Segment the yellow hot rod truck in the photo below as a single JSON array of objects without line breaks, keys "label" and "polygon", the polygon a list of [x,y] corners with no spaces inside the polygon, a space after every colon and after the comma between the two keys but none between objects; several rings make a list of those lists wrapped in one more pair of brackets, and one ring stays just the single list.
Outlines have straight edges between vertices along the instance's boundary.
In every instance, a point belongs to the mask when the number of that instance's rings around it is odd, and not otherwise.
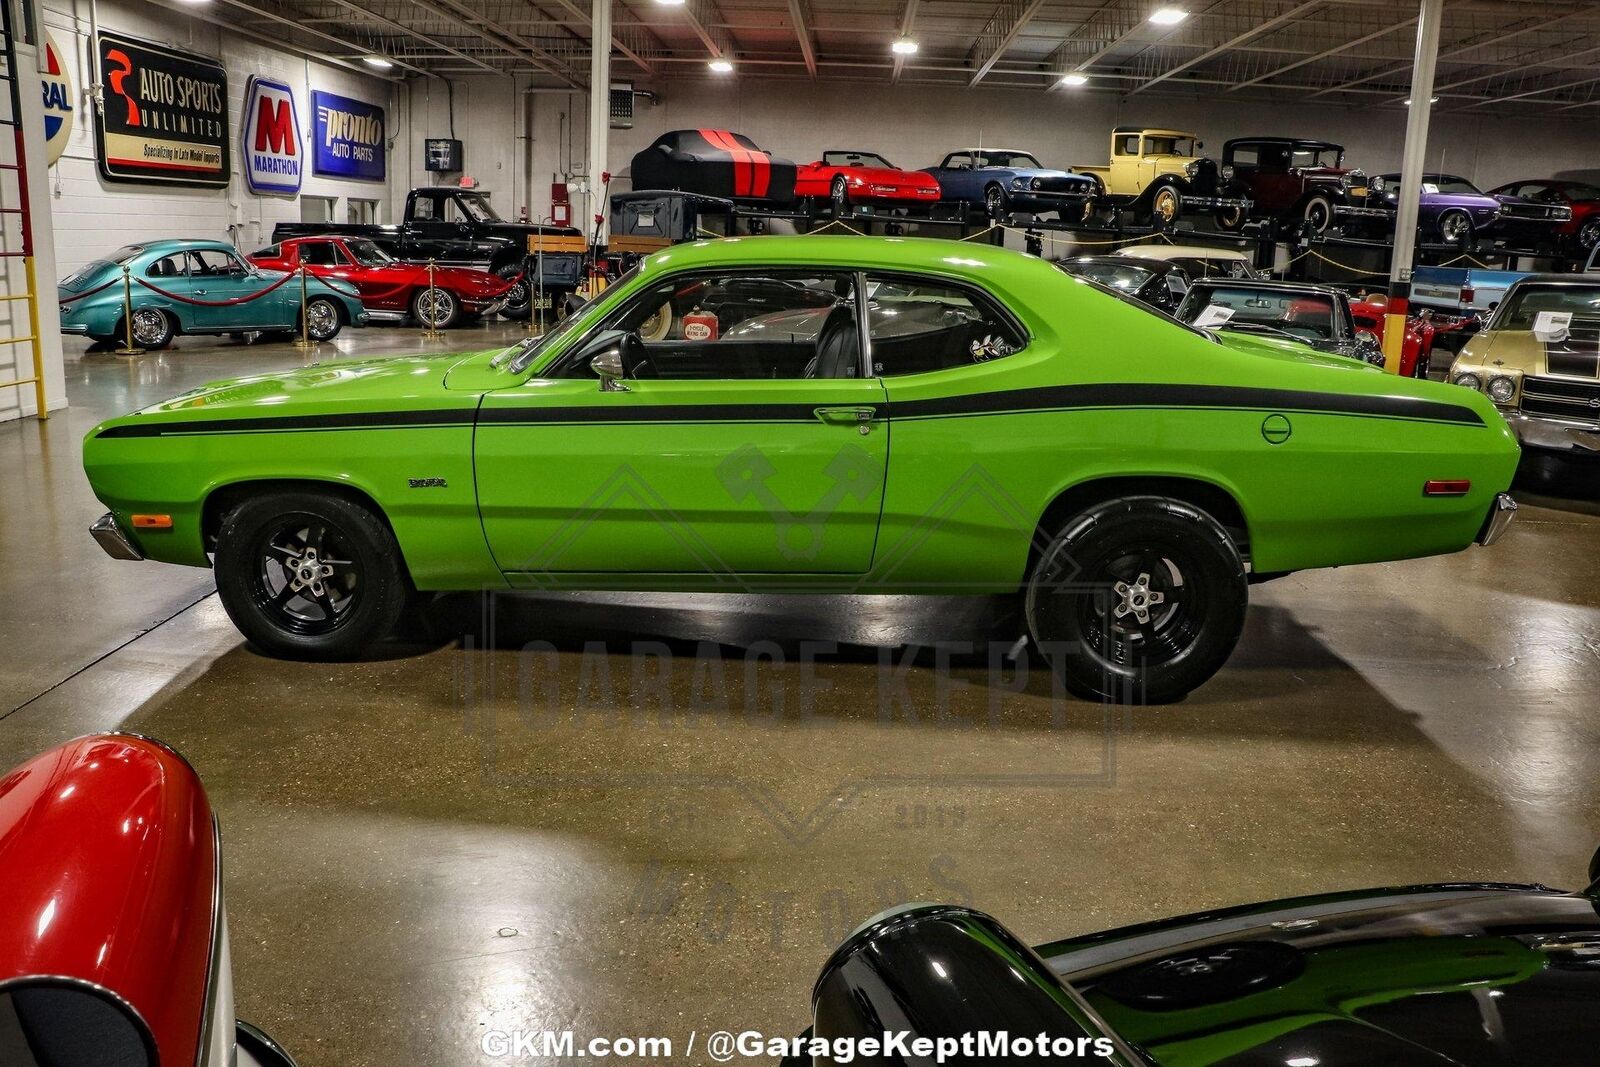
[{"label": "yellow hot rod truck", "polygon": [[1093,176],[1102,184],[1098,202],[1114,212],[1131,210],[1137,221],[1175,222],[1186,210],[1247,215],[1251,203],[1242,185],[1234,181],[1230,168],[1220,167],[1217,161],[1197,155],[1204,145],[1191,132],[1136,126],[1118,126],[1112,130],[1108,165],[1075,165],[1072,171]]}]

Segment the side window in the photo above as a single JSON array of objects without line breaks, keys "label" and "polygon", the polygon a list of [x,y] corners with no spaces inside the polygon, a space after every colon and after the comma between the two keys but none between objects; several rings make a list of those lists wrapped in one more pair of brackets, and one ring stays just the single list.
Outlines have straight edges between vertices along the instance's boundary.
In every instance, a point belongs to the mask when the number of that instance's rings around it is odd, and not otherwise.
[{"label": "side window", "polygon": [[1252,168],[1257,165],[1259,157],[1259,149],[1253,145],[1242,145],[1235,148],[1232,153],[1231,162],[1234,167]]},{"label": "side window", "polygon": [[308,266],[332,266],[338,262],[335,252],[335,246],[332,242],[322,241],[304,242],[300,244],[300,262]]},{"label": "side window", "polygon": [[872,374],[887,377],[945,369],[990,361],[1018,352],[1027,342],[1016,323],[990,298],[974,290],[940,280],[906,276],[868,274],[868,330],[871,342]]},{"label": "side window", "polygon": [[419,196],[414,199],[412,216],[414,221],[435,221],[435,201],[429,197]]},{"label": "side window", "polygon": [[1140,136],[1136,134],[1118,136],[1114,142],[1116,155],[1138,155]]},{"label": "side window", "polygon": [[155,278],[177,278],[185,275],[184,256],[183,252],[157,259],[146,271],[146,275]]},{"label": "side window", "polygon": [[189,267],[191,275],[216,277],[225,276],[231,273],[242,273],[243,269],[233,257],[227,253],[216,249],[199,249],[189,252]]},{"label": "side window", "polygon": [[945,165],[946,169],[959,170],[969,170],[973,169],[972,157],[968,154],[963,153],[959,154],[953,154],[948,157]]},{"label": "side window", "polygon": [[[856,315],[854,276],[848,272],[786,271],[683,275],[662,279],[623,305],[598,326],[598,330],[619,330],[632,335],[622,347],[628,378],[678,380],[853,378],[861,377],[860,338]],[[554,377],[593,377],[588,366],[569,365],[553,372]]]}]

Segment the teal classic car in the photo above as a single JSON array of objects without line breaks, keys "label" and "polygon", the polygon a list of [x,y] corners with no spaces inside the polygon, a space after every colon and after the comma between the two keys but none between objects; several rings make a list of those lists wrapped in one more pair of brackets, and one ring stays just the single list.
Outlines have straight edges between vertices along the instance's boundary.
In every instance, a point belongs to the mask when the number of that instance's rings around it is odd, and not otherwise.
[{"label": "teal classic car", "polygon": [[519,588],[1018,595],[1033,642],[1075,692],[1114,699],[1173,700],[1206,681],[1227,658],[1242,632],[1249,582],[1292,571],[1452,552],[1495,537],[1513,513],[1507,490],[1520,453],[1514,436],[1487,396],[1441,383],[1404,379],[1292,342],[1243,336],[1224,342],[1016,251],[928,239],[811,236],[738,238],[681,245],[656,253],[549,334],[493,353],[328,363],[215,383],[94,428],[83,445],[87,477],[108,511],[93,533],[113,556],[214,567],[224,608],[253,643],[280,656],[350,657],[393,628],[417,592]]},{"label": "teal classic car", "polygon": [[[298,276],[257,268],[226,242],[195,239],[169,239],[125,246],[105,258],[92,261],[63,280],[58,287],[62,333],[85,334],[99,341],[126,340],[125,306],[131,303],[131,339],[137,346],[151,350],[167,346],[177,334],[212,334],[301,329],[302,293]],[[363,326],[368,317],[354,289],[342,292],[308,275],[304,293],[305,329],[312,341],[330,340],[346,325]],[[128,269],[128,284],[124,287],[123,268]]]}]

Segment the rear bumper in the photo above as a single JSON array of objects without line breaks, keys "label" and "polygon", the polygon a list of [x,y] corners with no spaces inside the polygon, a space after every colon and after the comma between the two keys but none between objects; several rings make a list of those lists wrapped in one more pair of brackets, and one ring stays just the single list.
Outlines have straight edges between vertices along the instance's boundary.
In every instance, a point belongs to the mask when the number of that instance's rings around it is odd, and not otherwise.
[{"label": "rear bumper", "polygon": [[1477,544],[1485,546],[1492,545],[1500,537],[1515,518],[1517,505],[1508,493],[1497,494],[1476,540]]},{"label": "rear bumper", "polygon": [[109,557],[120,560],[137,561],[145,559],[144,555],[126,536],[121,530],[112,512],[107,512],[94,522],[89,529],[91,535]]},{"label": "rear bumper", "polygon": [[1505,417],[1523,447],[1600,456],[1600,429],[1589,425],[1527,415],[1519,412],[1506,412]]}]

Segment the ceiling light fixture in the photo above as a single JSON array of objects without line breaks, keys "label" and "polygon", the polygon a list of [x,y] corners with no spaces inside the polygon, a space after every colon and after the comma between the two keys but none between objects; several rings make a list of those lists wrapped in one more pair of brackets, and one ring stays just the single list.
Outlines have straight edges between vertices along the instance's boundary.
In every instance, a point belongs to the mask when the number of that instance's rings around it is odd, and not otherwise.
[{"label": "ceiling light fixture", "polygon": [[[1439,102],[1440,98],[1437,96],[1432,96],[1429,100],[1430,105]],[[1408,97],[1404,102],[1405,106],[1412,106],[1412,100]]]},{"label": "ceiling light fixture", "polygon": [[729,60],[722,58],[717,58],[709,61],[708,66],[711,71],[720,74],[725,74],[733,72],[734,68],[734,64]]},{"label": "ceiling light fixture", "polygon": [[682,6],[685,2],[685,0],[656,0],[657,4],[664,6]]},{"label": "ceiling light fixture", "polygon": [[390,60],[384,57],[376,55],[367,55],[363,57],[363,62],[376,69],[385,70],[390,69],[394,67],[394,63]]},{"label": "ceiling light fixture", "polygon": [[1188,16],[1188,12],[1177,8],[1160,8],[1149,16],[1149,20],[1152,24],[1167,26],[1175,25],[1185,20]]},{"label": "ceiling light fixture", "polygon": [[919,46],[916,41],[908,38],[900,38],[893,42],[891,48],[892,52],[898,55],[912,55],[918,52]]},{"label": "ceiling light fixture", "polygon": [[1087,75],[1081,73],[1073,72],[1065,75],[1060,79],[1060,84],[1064,86],[1073,87],[1081,86],[1087,83],[1089,79]]}]

